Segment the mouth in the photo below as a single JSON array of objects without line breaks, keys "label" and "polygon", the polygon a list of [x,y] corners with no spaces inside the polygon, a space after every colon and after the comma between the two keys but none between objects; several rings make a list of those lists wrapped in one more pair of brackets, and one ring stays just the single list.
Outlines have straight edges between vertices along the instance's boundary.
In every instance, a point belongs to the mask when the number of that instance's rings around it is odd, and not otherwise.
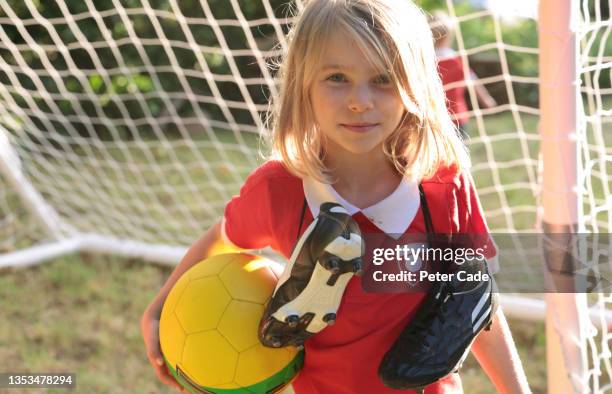
[{"label": "mouth", "polygon": [[363,133],[369,131],[373,129],[379,125],[378,123],[349,123],[345,124],[340,124],[340,126],[348,130],[359,133]]}]

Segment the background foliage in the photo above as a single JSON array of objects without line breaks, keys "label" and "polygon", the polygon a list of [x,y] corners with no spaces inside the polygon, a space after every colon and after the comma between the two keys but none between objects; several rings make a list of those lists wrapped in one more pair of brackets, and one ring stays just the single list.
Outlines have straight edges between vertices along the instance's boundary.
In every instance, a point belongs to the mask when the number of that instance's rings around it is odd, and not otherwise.
[{"label": "background foliage", "polygon": [[[62,73],[60,78],[43,72],[39,74],[45,89],[52,94],[62,94],[62,83],[68,92],[96,98],[108,119],[122,119],[126,115],[117,104],[116,98],[121,97],[130,117],[137,119],[147,116],[163,119],[170,111],[160,96],[169,93],[178,116],[189,117],[197,113],[194,103],[181,96],[185,89],[173,68],[191,71],[185,78],[193,93],[199,97],[211,96],[212,90],[207,79],[198,76],[203,67],[190,45],[184,26],[188,27],[211,73],[220,76],[233,74],[225,54],[209,49],[222,46],[212,27],[203,20],[207,17],[199,0],[185,0],[176,2],[178,9],[173,9],[170,0],[154,0],[149,2],[155,13],[146,14],[140,0],[121,0],[127,12],[117,12],[111,0],[98,0],[93,3],[101,18],[92,17],[87,3],[79,0],[67,0],[62,7],[54,1],[36,1],[36,11],[28,7],[29,2],[9,0],[10,11],[0,9],[0,17],[12,16],[34,21],[23,26],[31,37],[45,51],[22,50],[23,61],[36,70],[54,68],[59,71],[80,69],[87,78],[80,78],[70,73]],[[504,52],[508,59],[509,70],[512,75],[537,76],[537,56],[497,48],[477,53],[469,61],[481,78],[501,74],[500,55]],[[460,28],[467,49],[496,42],[494,17],[485,16],[461,22]],[[536,22],[523,19],[502,24],[502,39],[505,44],[537,47]],[[250,29],[260,49],[273,58],[277,38],[272,25],[264,23]],[[240,26],[220,26],[223,38],[231,50],[247,49],[247,40]],[[88,116],[99,116],[89,99],[80,100],[79,109],[70,98],[56,100],[63,115],[75,115],[82,111]],[[262,0],[239,0],[240,10],[248,21],[267,17]],[[234,56],[241,78],[255,78],[261,74],[254,56]],[[124,126],[95,124],[95,133],[101,137],[130,138],[135,131]],[[218,20],[237,18],[228,0],[208,0],[209,12]],[[537,107],[537,91],[531,83],[514,85],[518,103]],[[243,101],[242,94],[234,81],[216,81],[217,86],[224,100]],[[28,39],[21,34],[18,27],[5,20],[1,26],[10,41],[17,45],[28,44]],[[198,99],[197,105],[212,120],[227,121],[217,104]],[[249,86],[249,93],[255,103],[265,105],[269,98],[268,88],[261,86]],[[268,0],[278,19],[291,15],[291,7],[283,0]],[[507,102],[504,82],[488,86],[499,103]],[[244,110],[232,109],[232,114],[240,124],[254,124],[251,114]],[[421,0],[419,4],[427,10],[446,9],[446,0]],[[38,88],[27,72],[19,72],[17,76],[22,87],[30,91]],[[462,16],[474,11],[474,7],[464,0],[455,5],[456,15]],[[16,66],[20,64],[5,48],[0,48],[0,55],[9,64]],[[85,137],[93,131],[75,121],[74,127]],[[137,100],[130,100],[128,96],[138,93],[146,98],[146,108]],[[165,133],[177,133],[176,126],[168,122],[163,125]],[[0,83],[11,84],[6,73],[0,70]],[[42,98],[35,103],[45,111],[51,111]],[[21,105],[27,105],[19,94],[13,92],[13,98]],[[151,131],[145,125],[136,129],[142,136]],[[141,39],[139,47],[131,43],[130,37]],[[74,16],[74,23],[67,23],[66,14]],[[180,23],[177,14],[187,18],[187,23]],[[61,124],[57,124],[57,132],[67,132]],[[101,72],[109,72],[109,78],[103,78]],[[84,38],[91,46],[80,45]],[[116,43],[116,49],[110,45],[109,41]],[[36,22],[45,19],[46,24]]]},{"label": "background foliage", "polygon": [[[199,0],[181,0],[173,10],[170,0],[153,0],[148,2],[157,13],[149,14],[143,11],[143,0],[120,0],[128,13],[116,13],[112,0],[96,0],[93,4],[102,17],[99,21],[93,18],[86,2],[79,0],[67,0],[62,7],[54,1],[35,1],[36,11],[28,7],[29,2],[11,0],[7,3],[15,16],[36,21],[23,26],[32,39],[44,49],[44,56],[36,50],[22,50],[23,61],[36,70],[52,67],[60,71],[77,68],[85,74],[87,78],[79,78],[69,73],[62,74],[61,81],[49,74],[41,73],[40,78],[48,93],[63,93],[59,85],[64,84],[68,92],[96,97],[108,119],[120,119],[125,117],[115,98],[120,96],[131,118],[138,119],[146,116],[163,119],[171,110],[160,97],[170,93],[177,116],[190,117],[198,113],[193,102],[181,96],[185,89],[172,67],[192,71],[185,78],[193,93],[201,97],[211,96],[212,90],[207,80],[196,75],[202,72],[202,67],[189,43],[184,29],[176,15],[189,18],[187,25],[211,73],[221,76],[232,75],[227,56],[209,48],[222,47],[211,26],[203,20],[207,17]],[[490,15],[462,21],[459,27],[467,50],[497,41],[495,24],[500,23],[503,44],[537,48],[537,23],[529,19],[497,20]],[[537,56],[499,47],[479,52],[470,57],[471,66],[481,78],[502,74],[502,56],[506,56],[510,75],[534,77],[538,74]],[[121,125],[96,124],[94,130],[98,136],[130,139],[135,131],[145,136],[151,129],[145,125],[130,129]],[[264,23],[250,29],[261,51],[272,51],[277,43],[273,26]],[[240,26],[221,26],[222,36],[231,50],[248,49],[245,33]],[[537,107],[538,91],[532,83],[514,83],[512,87],[518,104]],[[241,78],[259,78],[260,72],[255,57],[246,55],[233,57]],[[82,111],[88,116],[98,116],[92,103],[85,99],[77,109],[72,100],[65,98],[56,101],[63,115],[75,115]],[[267,17],[262,0],[239,0],[240,10],[248,21]],[[237,18],[228,0],[208,0],[209,12],[218,20]],[[244,101],[242,94],[234,81],[216,81],[223,100]],[[198,99],[199,108],[211,120],[226,121],[218,105]],[[10,41],[17,45],[29,43],[15,25],[4,22],[1,26]],[[268,0],[277,18],[284,18],[291,14],[292,6],[285,0]],[[268,88],[262,86],[248,86],[249,94],[255,103],[265,105],[269,98]],[[508,102],[506,82],[498,82],[487,86],[500,105]],[[232,114],[239,124],[256,124],[251,114],[242,109],[232,109]],[[446,0],[419,0],[419,4],[426,10],[447,9]],[[456,16],[464,16],[476,10],[468,1],[456,1],[455,9]],[[17,76],[24,89],[33,90],[38,88],[27,73],[21,71]],[[18,66],[19,62],[4,48],[0,48],[0,55],[9,64]],[[138,101],[125,97],[136,92],[145,96],[147,109]],[[93,131],[76,121],[74,127],[85,137]],[[178,133],[173,122],[166,122],[163,127],[165,133]],[[78,44],[81,34],[88,43],[99,44],[90,49]],[[142,44],[139,48],[128,41],[128,37],[138,37]],[[0,83],[11,83],[6,73],[0,70]],[[13,97],[20,105],[27,106],[20,94],[13,93]],[[43,100],[39,99],[36,104],[44,110],[51,111]],[[610,79],[603,76],[600,87],[610,86]],[[602,15],[609,13],[607,2],[602,2]],[[66,13],[75,16],[73,24],[66,22]],[[66,134],[65,127],[58,123],[55,129]],[[118,44],[114,52],[108,43],[109,39]],[[106,79],[100,75],[107,69],[111,77]],[[59,50],[58,39],[69,49]],[[0,18],[8,15],[6,9],[0,9]],[[48,20],[47,24],[36,23],[38,18]],[[50,65],[46,65],[41,57],[47,57]],[[267,52],[271,58],[275,52]]]}]

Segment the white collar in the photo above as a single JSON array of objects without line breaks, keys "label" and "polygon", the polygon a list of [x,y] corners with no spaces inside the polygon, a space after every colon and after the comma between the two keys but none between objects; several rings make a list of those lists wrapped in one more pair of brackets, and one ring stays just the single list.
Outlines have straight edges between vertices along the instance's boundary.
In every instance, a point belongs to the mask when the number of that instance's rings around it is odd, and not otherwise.
[{"label": "white collar", "polygon": [[454,57],[455,57],[457,53],[456,52],[455,50],[449,47],[443,47],[441,48],[435,48],[435,52],[436,56],[439,60],[443,60],[447,58]]},{"label": "white collar", "polygon": [[382,200],[364,209],[360,209],[347,201],[335,191],[331,185],[320,182],[313,178],[307,177],[303,179],[303,185],[306,201],[314,218],[318,215],[321,203],[330,201],[342,204],[351,216],[360,211],[374,224],[386,233],[398,237],[402,235],[409,227],[417,213],[420,203],[418,183],[410,178],[404,177],[396,189],[389,195]]}]

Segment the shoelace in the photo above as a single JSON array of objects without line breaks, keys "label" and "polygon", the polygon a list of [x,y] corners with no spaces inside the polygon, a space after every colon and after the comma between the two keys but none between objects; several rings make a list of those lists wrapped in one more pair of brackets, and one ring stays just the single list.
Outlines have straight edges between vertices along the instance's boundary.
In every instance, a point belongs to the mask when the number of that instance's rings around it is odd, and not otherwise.
[{"label": "shoelace", "polygon": [[432,347],[429,341],[430,336],[434,333],[432,324],[436,319],[440,320],[441,324],[445,324],[445,319],[444,315],[447,309],[448,301],[454,300],[454,288],[448,283],[446,283],[440,293],[440,297],[436,301],[432,308],[427,313],[422,320],[418,322],[408,331],[404,333],[405,337],[401,339],[404,345],[401,350],[404,355],[412,345],[418,344],[422,346],[424,350],[428,350]]}]

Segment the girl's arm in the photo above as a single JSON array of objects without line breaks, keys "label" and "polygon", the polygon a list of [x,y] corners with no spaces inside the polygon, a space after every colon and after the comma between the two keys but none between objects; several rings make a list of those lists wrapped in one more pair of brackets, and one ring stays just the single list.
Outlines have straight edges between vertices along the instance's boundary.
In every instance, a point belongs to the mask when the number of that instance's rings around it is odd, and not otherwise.
[{"label": "girl's arm", "polygon": [[[488,109],[497,106],[497,102],[495,100],[490,94],[484,85],[474,84],[474,89],[478,100],[481,105]],[[470,74],[470,79],[474,80],[474,81],[478,79],[477,75],[472,71]]]},{"label": "girl's arm", "polygon": [[498,392],[502,394],[509,393],[531,393],[528,385],[526,376],[505,317],[500,307],[494,316],[490,331],[483,330],[478,336],[474,342],[472,347],[472,351],[481,366],[494,384]]}]

